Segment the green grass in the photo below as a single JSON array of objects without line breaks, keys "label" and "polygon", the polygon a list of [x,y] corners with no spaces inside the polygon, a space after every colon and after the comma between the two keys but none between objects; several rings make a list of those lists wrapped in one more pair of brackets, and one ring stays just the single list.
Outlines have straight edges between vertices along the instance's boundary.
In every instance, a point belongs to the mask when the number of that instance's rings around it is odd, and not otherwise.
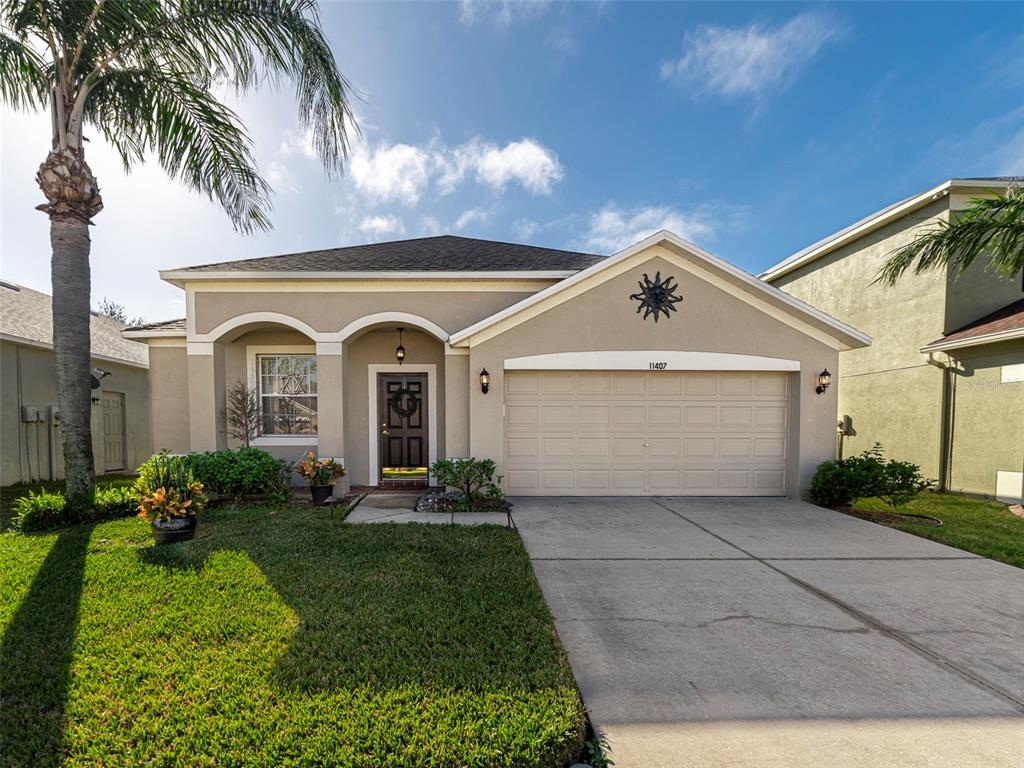
[{"label": "green grass", "polygon": [[[969,498],[950,494],[926,491],[919,494],[900,510],[906,512],[933,516],[943,521],[943,526],[937,527],[898,523],[886,523],[892,527],[1024,569],[1024,519],[1011,514],[1005,505],[986,500]],[[855,502],[854,507],[883,512],[892,512],[891,508],[878,499],[862,499]]]},{"label": "green grass", "polygon": [[202,517],[197,540],[154,549],[148,527],[136,518],[71,528],[47,535],[0,535],[0,615],[3,700],[0,710],[0,762],[9,765],[182,765],[487,766],[561,766],[577,754],[583,735],[584,713],[572,676],[518,535],[496,526],[349,525],[308,509],[258,507],[210,511]]},{"label": "green grass", "polygon": [[[17,499],[26,495],[31,491],[37,493],[42,490],[51,491],[64,491],[64,480],[32,482],[30,483],[16,484],[0,487],[0,531],[7,530],[10,526],[14,504]],[[131,486],[135,481],[136,476],[132,475],[111,474],[96,477],[96,487],[101,488]]]}]

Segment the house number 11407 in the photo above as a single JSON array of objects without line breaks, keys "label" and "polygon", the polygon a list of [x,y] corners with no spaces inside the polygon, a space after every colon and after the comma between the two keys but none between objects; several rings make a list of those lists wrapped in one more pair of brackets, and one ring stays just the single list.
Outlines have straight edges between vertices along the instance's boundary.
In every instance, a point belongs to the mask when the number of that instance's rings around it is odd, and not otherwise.
[{"label": "house number 11407", "polygon": [[649,363],[649,368],[652,370],[666,370],[668,366],[668,362],[653,362],[653,361]]}]

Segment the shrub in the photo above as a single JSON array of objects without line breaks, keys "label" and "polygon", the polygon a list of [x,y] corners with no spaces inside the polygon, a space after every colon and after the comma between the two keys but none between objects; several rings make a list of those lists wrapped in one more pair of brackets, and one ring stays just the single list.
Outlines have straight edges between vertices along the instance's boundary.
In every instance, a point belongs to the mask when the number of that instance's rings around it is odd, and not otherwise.
[{"label": "shrub", "polygon": [[38,494],[30,491],[27,495],[16,500],[13,507],[12,525],[16,529],[24,532],[41,530],[68,524],[73,521],[67,519],[66,511],[67,507],[66,500],[63,494],[58,492],[52,493],[43,490]]},{"label": "shrub", "polygon": [[[244,446],[236,451],[228,450],[213,452],[184,454],[180,458],[193,473],[196,480],[202,484],[206,492],[229,496],[238,501],[247,495],[268,493],[274,496],[279,493],[286,499],[290,489],[291,467],[288,462],[276,459],[260,449]],[[140,483],[145,483],[145,488],[154,489],[160,485],[152,485],[151,477],[155,471],[155,463],[162,454],[156,454],[138,469]]]},{"label": "shrub", "polygon": [[438,459],[430,468],[431,473],[437,481],[448,487],[456,488],[462,491],[462,505],[466,511],[474,511],[490,502],[499,502],[504,498],[500,486],[502,475],[495,476],[496,465],[493,459],[458,458],[460,459]]},{"label": "shrub", "polygon": [[313,486],[322,486],[333,485],[337,480],[346,475],[346,471],[344,467],[333,459],[324,457],[317,459],[314,451],[308,450],[296,465],[296,469],[300,476]]},{"label": "shrub", "polygon": [[207,502],[203,484],[197,480],[193,471],[182,456],[169,456],[164,452],[151,457],[145,476],[141,476],[137,486],[139,494],[138,516],[150,522],[165,521],[192,516],[202,511]]},{"label": "shrub", "polygon": [[63,493],[43,491],[39,493],[30,492],[14,502],[12,525],[17,531],[28,532],[86,522],[95,522],[133,516],[137,512],[139,505],[138,495],[129,487],[97,488],[92,505],[77,506],[68,503]]},{"label": "shrub", "polygon": [[905,504],[919,492],[936,481],[923,477],[917,465],[892,459],[886,460],[882,446],[876,443],[872,448],[857,456],[823,462],[817,469],[811,483],[810,494],[815,502],[824,506],[840,506],[848,504],[859,498],[878,497],[894,508]]},{"label": "shrub", "polygon": [[132,488],[124,487],[113,487],[104,489],[98,489],[95,494],[95,499],[93,507],[93,521],[130,517],[137,514],[139,505],[139,496]]}]

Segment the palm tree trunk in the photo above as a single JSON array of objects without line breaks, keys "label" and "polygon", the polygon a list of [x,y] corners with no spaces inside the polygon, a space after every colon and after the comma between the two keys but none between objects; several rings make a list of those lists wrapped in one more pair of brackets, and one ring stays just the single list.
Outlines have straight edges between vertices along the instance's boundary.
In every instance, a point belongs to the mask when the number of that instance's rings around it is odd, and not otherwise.
[{"label": "palm tree trunk", "polygon": [[90,286],[90,238],[87,223],[72,217],[51,217],[51,273],[53,296],[53,344],[56,368],[58,401],[62,417],[60,426],[63,448],[67,498],[88,504],[92,499],[95,473],[91,431],[91,415]]},{"label": "palm tree trunk", "polygon": [[103,208],[97,182],[85,161],[81,149],[55,148],[40,167],[37,182],[49,202],[38,207],[51,217],[51,273],[53,297],[53,343],[56,369],[58,402],[61,413],[60,429],[63,449],[67,500],[75,506],[89,506],[92,502],[95,477],[91,429],[90,268],[89,264],[90,246],[89,226],[91,218]]}]

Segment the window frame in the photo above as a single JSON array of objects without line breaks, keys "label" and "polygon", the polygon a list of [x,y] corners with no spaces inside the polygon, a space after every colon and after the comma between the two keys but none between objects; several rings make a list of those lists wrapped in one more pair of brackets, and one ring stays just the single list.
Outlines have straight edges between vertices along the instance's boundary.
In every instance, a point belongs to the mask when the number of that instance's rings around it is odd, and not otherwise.
[{"label": "window frame", "polygon": [[[259,358],[270,356],[299,355],[316,357],[316,347],[312,344],[307,345],[282,345],[250,346],[246,347],[247,363],[247,386],[256,391],[258,403],[262,413],[262,384],[259,367]],[[251,443],[255,446],[302,446],[317,447],[319,434],[277,435],[265,435],[261,433]],[[317,411],[319,418],[319,382],[318,380]]]}]

